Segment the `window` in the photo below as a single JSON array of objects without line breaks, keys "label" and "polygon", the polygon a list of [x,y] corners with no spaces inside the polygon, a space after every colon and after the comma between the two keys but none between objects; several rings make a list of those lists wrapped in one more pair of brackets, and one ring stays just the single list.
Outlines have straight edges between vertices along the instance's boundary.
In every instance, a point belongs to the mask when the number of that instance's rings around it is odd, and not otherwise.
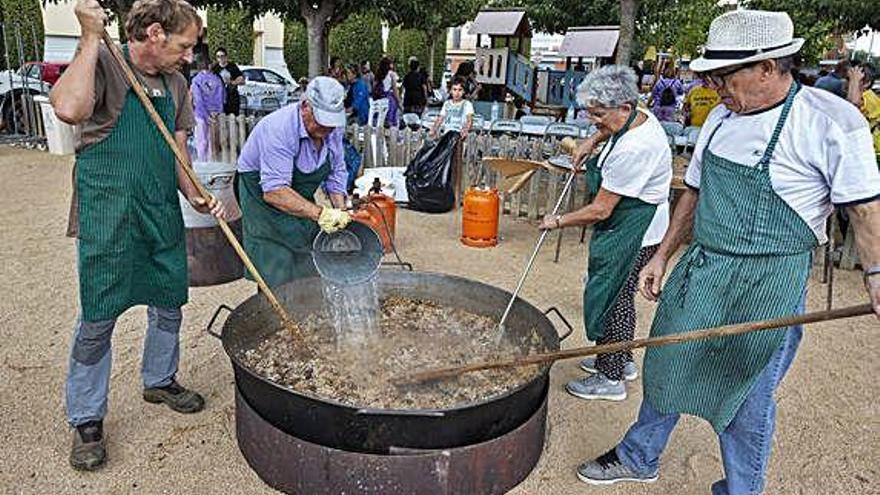
[{"label": "window", "polygon": [[285,85],[286,81],[279,75],[271,71],[267,70],[262,71],[264,78],[265,82],[272,84]]},{"label": "window", "polygon": [[262,71],[254,69],[245,69],[243,73],[247,81],[261,82],[265,82],[265,78],[263,76]]}]

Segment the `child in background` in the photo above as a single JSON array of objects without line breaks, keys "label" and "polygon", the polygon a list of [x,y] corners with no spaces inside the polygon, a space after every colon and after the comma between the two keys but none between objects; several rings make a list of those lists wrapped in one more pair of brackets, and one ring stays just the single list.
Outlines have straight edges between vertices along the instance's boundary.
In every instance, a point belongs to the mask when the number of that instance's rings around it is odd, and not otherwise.
[{"label": "child in background", "polygon": [[460,77],[456,77],[452,79],[451,88],[451,98],[444,103],[440,114],[435,121],[430,133],[432,138],[436,138],[438,130],[443,126],[443,132],[455,131],[460,133],[462,139],[466,138],[472,126],[474,112],[472,103],[468,100],[464,99],[465,93],[465,85],[466,81]]},{"label": "child in background", "polygon": [[207,61],[202,61],[199,72],[192,80],[191,88],[196,124],[194,135],[194,139],[196,151],[196,161],[207,161],[211,159],[212,142],[211,137],[211,121],[216,119],[216,115],[223,112],[225,97],[224,83],[220,77],[212,72]]}]

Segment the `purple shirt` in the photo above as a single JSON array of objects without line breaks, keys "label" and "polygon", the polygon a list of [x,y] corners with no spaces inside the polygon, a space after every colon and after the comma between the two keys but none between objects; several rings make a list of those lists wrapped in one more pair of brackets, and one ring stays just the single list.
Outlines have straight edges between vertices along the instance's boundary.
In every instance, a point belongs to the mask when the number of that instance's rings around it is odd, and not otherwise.
[{"label": "purple shirt", "polygon": [[195,117],[204,120],[208,119],[211,113],[222,113],[225,99],[225,92],[224,85],[220,77],[208,71],[201,71],[192,79],[191,86]]},{"label": "purple shirt", "polygon": [[345,163],[342,139],[344,132],[344,128],[337,128],[326,137],[319,152],[304,126],[299,102],[282,108],[266,116],[258,123],[245,143],[238,160],[238,169],[239,173],[256,171],[260,172],[260,182],[263,193],[291,186],[294,163],[301,173],[313,173],[329,158],[331,166],[331,172],[323,184],[324,190],[329,193],[346,194],[348,173]]}]

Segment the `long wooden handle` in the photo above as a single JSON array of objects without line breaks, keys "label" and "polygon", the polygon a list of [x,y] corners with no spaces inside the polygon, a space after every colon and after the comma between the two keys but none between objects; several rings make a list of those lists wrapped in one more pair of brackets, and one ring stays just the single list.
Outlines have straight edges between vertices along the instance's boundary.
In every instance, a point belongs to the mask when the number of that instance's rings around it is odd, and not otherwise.
[{"label": "long wooden handle", "polygon": [[398,380],[399,384],[414,383],[453,377],[462,374],[482,370],[523,366],[553,362],[564,359],[629,350],[638,348],[663,346],[697,340],[730,336],[765,330],[872,314],[873,310],[870,303],[827,311],[816,312],[768,320],[735,324],[669,335],[603,345],[576,348],[562,351],[536,354],[507,360],[472,364],[466,366],[439,368],[413,374]]},{"label": "long wooden handle", "polygon": [[[208,201],[211,196],[191,167],[188,157],[182,152],[174,138],[157,112],[145,91],[126,61],[122,52],[105,30],[102,37],[105,44],[122,71],[138,98],[170,148],[186,174],[196,188],[201,197]],[[269,301],[283,323],[298,341],[305,343],[302,333],[298,326],[291,320],[288,314],[275,296],[250,259],[226,221],[221,218],[217,218],[218,224],[235,251],[262,291]]]}]

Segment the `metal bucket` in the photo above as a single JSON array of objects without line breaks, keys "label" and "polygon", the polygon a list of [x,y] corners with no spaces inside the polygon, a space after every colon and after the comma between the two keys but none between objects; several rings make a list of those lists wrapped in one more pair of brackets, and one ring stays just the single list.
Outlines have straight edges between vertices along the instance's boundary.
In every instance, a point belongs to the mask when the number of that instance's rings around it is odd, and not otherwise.
[{"label": "metal bucket", "polygon": [[[244,269],[242,262],[230,244],[213,216],[197,212],[182,194],[178,193],[186,231],[187,256],[190,286],[209,286],[230,282],[242,278]],[[235,234],[241,241],[241,213],[233,191],[233,184],[237,165],[220,162],[194,162],[193,167],[200,180],[209,192],[224,204],[229,215],[227,221]]]}]

